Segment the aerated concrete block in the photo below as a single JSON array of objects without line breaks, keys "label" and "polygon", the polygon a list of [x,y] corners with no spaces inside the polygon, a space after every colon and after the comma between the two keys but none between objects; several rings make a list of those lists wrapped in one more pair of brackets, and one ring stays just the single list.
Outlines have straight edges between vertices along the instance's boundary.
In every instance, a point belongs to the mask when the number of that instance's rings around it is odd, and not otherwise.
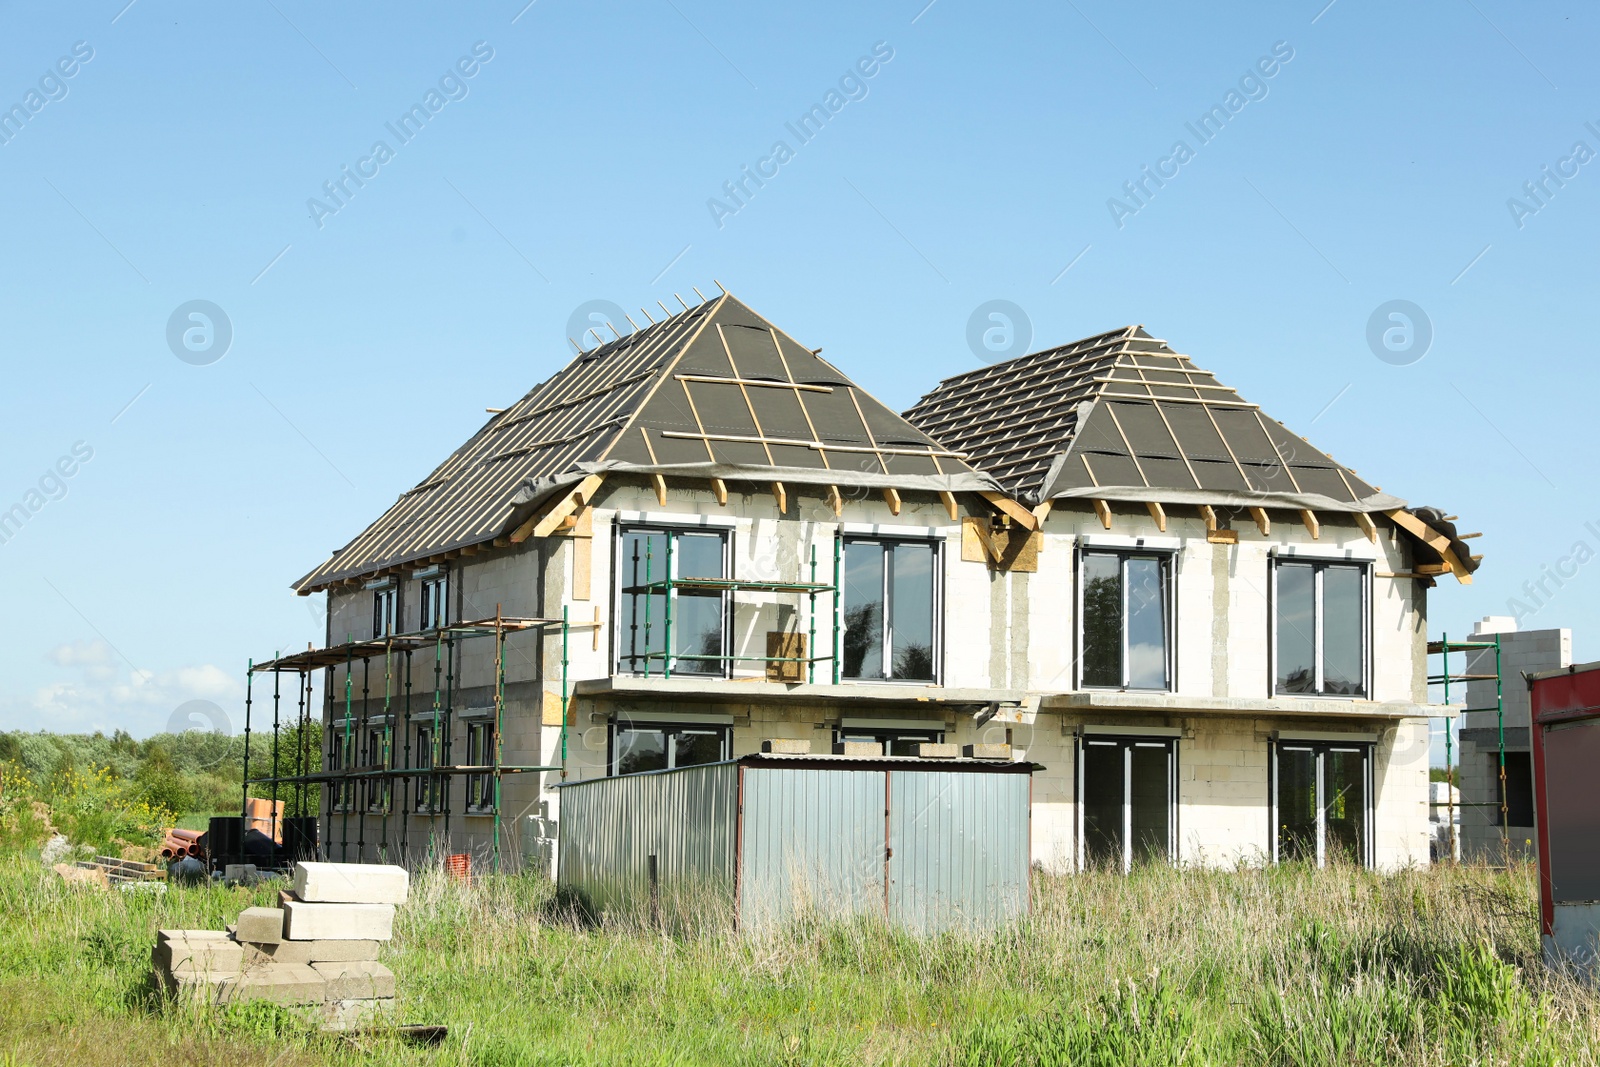
[{"label": "aerated concrete block", "polygon": [[192,941],[173,939],[158,942],[152,953],[152,960],[156,968],[167,971],[238,971],[243,965],[243,946],[223,938]]},{"label": "aerated concrete block", "polygon": [[325,978],[308,965],[298,964],[275,964],[268,967],[254,968],[218,982],[214,1001],[220,1004],[259,1000],[282,1004],[320,1004],[327,999],[328,984]]},{"label": "aerated concrete block", "polygon": [[250,945],[246,958],[251,961],[309,964],[350,962],[376,960],[380,943],[376,940],[326,940],[284,941],[277,944]]},{"label": "aerated concrete block", "polygon": [[1010,760],[1012,756],[1012,749],[1010,744],[970,744],[963,747],[962,754],[964,758],[969,758],[987,760]]},{"label": "aerated concrete block", "polygon": [[395,977],[390,969],[375,961],[352,961],[348,962],[323,962],[310,965],[327,983],[327,1000],[358,1000],[395,997],[396,988]]},{"label": "aerated concrete block", "polygon": [[291,901],[284,904],[285,919],[284,936],[289,941],[332,940],[367,940],[388,941],[392,936],[392,926],[395,909],[393,904],[356,904]]},{"label": "aerated concrete block", "polygon": [[781,754],[796,755],[809,755],[811,751],[811,742],[807,740],[786,738],[776,738],[763,741],[762,752]]},{"label": "aerated concrete block", "polygon": [[283,941],[284,913],[281,908],[252,907],[241,912],[234,926],[234,940],[241,942],[251,942],[259,944],[274,944]]},{"label": "aerated concrete block", "polygon": [[879,757],[883,755],[883,746],[877,742],[855,741],[835,742],[833,749],[833,754],[857,758]]},{"label": "aerated concrete block", "polygon": [[379,904],[394,905],[405,903],[410,878],[405,868],[395,865],[315,862],[300,862],[295,865],[292,883],[293,894],[298,900],[313,903]]},{"label": "aerated concrete block", "polygon": [[953,743],[922,742],[917,745],[917,755],[925,759],[954,759],[960,756],[960,747]]}]

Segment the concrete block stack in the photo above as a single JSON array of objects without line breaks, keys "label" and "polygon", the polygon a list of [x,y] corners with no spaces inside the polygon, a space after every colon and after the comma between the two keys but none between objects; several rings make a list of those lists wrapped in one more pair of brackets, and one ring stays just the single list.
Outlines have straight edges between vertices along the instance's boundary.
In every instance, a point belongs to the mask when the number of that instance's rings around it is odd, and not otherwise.
[{"label": "concrete block stack", "polygon": [[169,991],[221,1004],[252,1000],[317,1007],[327,1025],[340,1028],[380,1018],[392,1010],[395,994],[395,975],[376,959],[381,944],[391,938],[395,908],[407,899],[408,872],[399,866],[302,862],[294,867],[291,891],[283,892],[279,907],[246,908],[227,931],[161,930],[152,956],[158,978]]}]

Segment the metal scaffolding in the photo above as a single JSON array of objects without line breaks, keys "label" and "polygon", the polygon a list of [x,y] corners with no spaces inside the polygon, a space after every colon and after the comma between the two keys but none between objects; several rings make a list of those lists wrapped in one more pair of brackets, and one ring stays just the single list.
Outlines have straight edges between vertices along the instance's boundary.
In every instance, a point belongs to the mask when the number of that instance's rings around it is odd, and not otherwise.
[{"label": "metal scaffolding", "polygon": [[[501,855],[503,775],[565,770],[569,713],[568,654],[572,629],[595,629],[599,623],[572,623],[564,606],[561,618],[505,617],[497,606],[496,617],[356,641],[249,664],[247,674],[242,814],[248,827],[249,787],[271,785],[275,811],[281,787],[297,789],[299,811],[305,813],[307,787],[323,784],[323,813],[330,830],[336,817],[341,817],[340,860],[348,859],[350,819],[358,804],[356,852],[358,860],[366,855],[367,816],[380,815],[379,859],[389,861],[394,784],[399,781],[405,797],[399,811],[398,858],[408,855],[410,820],[424,817],[430,822],[429,851],[435,847],[432,820],[443,817],[441,836],[448,843],[452,780],[466,775],[469,782],[492,779],[493,863],[498,870]],[[562,641],[559,765],[509,765],[503,761],[505,698],[505,642],[510,635],[531,630],[543,638],[559,632]],[[478,637],[494,638],[492,758],[457,764],[452,758],[460,643]],[[342,734],[324,739],[338,744],[327,748],[327,758],[338,765],[319,772],[307,772],[312,675],[321,670],[327,671],[326,700],[332,706],[333,673],[344,667]],[[250,777],[249,755],[254,677],[273,674],[272,775]],[[412,752],[413,672],[414,656],[433,652],[433,690],[427,749]],[[298,675],[298,735],[301,774],[284,775],[280,762],[282,674]],[[372,661],[381,660],[383,688],[381,745],[370,745]],[[402,759],[394,735],[396,699],[407,724]],[[354,704],[354,673],[359,660],[362,673],[362,697],[358,729]],[[319,842],[319,856],[332,848]],[[357,766],[365,744],[365,765]]]},{"label": "metal scaffolding", "polygon": [[[1462,641],[1451,642],[1445,633],[1440,640],[1427,643],[1427,653],[1441,657],[1440,672],[1428,676],[1429,685],[1443,685],[1443,703],[1449,704],[1451,684],[1464,685],[1476,681],[1495,682],[1495,701],[1493,705],[1463,708],[1463,713],[1495,711],[1497,720],[1499,801],[1463,803],[1462,807],[1499,807],[1504,856],[1509,857],[1509,814],[1506,769],[1506,743],[1504,717],[1504,697],[1500,638],[1497,633],[1492,640]],[[1445,724],[1446,798],[1449,854],[1452,859],[1456,858],[1458,845],[1455,821],[1453,743],[1455,734],[1448,719]],[[1494,673],[1474,672],[1473,653],[1485,653],[1493,651]],[[1451,670],[1451,655],[1455,653],[1463,653],[1464,661],[1460,674]],[[1438,806],[1430,801],[1430,807]]]},{"label": "metal scaffolding", "polygon": [[[631,661],[643,660],[645,676],[651,675],[651,661],[661,659],[664,677],[671,677],[675,661],[711,662],[729,664],[744,662],[805,665],[807,683],[814,682],[817,663],[831,663],[833,684],[839,684],[841,658],[839,605],[842,541],[835,539],[833,583],[819,583],[817,577],[816,545],[810,546],[809,581],[791,582],[761,579],[750,580],[677,576],[674,567],[674,538],[665,538],[664,578],[653,577],[654,550],[647,540],[641,557],[635,549],[635,571],[642,561],[645,581],[621,588],[623,594],[644,595],[643,652],[629,651],[621,657]],[[800,655],[750,656],[673,652],[673,632],[676,591],[711,593],[742,592],[792,593],[803,595],[807,605],[808,638],[806,647]],[[829,655],[816,655],[817,621],[817,595],[826,593],[833,598],[830,620]],[[664,599],[662,650],[651,651],[652,628],[651,604],[655,594]]]}]

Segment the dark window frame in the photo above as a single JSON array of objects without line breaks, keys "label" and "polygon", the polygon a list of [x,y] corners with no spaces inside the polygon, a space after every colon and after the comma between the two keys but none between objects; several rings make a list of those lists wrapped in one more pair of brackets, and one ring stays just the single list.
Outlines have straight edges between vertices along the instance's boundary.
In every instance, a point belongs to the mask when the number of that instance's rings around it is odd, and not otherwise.
[{"label": "dark window frame", "polygon": [[[1373,663],[1373,585],[1374,567],[1372,561],[1328,558],[1287,554],[1274,554],[1269,561],[1269,590],[1270,608],[1267,619],[1269,643],[1268,695],[1333,700],[1355,700],[1372,699],[1374,670]],[[1325,572],[1333,567],[1358,571],[1361,600],[1358,610],[1361,633],[1361,663],[1360,691],[1356,693],[1325,692],[1324,599]],[[1314,578],[1313,627],[1314,687],[1312,692],[1296,692],[1279,688],[1279,573],[1283,565],[1311,566]]]},{"label": "dark window frame", "polygon": [[[708,762],[722,762],[731,758],[732,746],[732,726],[724,723],[692,721],[671,721],[644,719],[612,719],[608,730],[607,777],[623,777],[618,766],[620,755],[619,734],[624,731],[659,732],[663,734],[663,747],[667,760],[667,767],[646,771],[628,772],[632,774],[645,773],[658,773],[679,769],[676,763],[676,741],[672,735],[683,732],[720,733],[720,759]],[[704,763],[684,764],[684,766],[698,766]]]},{"label": "dark window frame", "polygon": [[[910,728],[848,728],[840,727],[835,729],[833,737],[835,743],[847,741],[868,741],[880,744],[884,755],[895,755],[891,747],[895,741],[918,743],[943,743],[948,732],[942,727],[930,727],[926,729]],[[910,756],[915,753],[902,753]]]},{"label": "dark window frame", "polygon": [[[495,723],[493,718],[465,719],[466,731],[467,766],[489,766],[493,764],[492,748],[495,743]],[[493,776],[490,772],[466,775],[465,811],[469,814],[492,813],[494,809]]]},{"label": "dark window frame", "polygon": [[418,631],[426,631],[450,625],[450,576],[447,571],[418,580]]},{"label": "dark window frame", "polygon": [[[616,623],[612,628],[612,669],[614,673],[638,676],[663,673],[669,657],[659,656],[648,659],[641,655],[628,655],[625,651],[629,634],[634,632],[634,624],[625,615],[626,594],[625,569],[631,561],[623,556],[628,534],[643,533],[679,537],[684,534],[717,535],[722,541],[722,579],[731,579],[735,557],[735,529],[727,526],[647,521],[649,522],[616,522],[613,536],[612,607]],[[684,669],[679,655],[671,656],[673,674],[687,673],[700,677],[731,679],[733,672],[734,591],[720,593],[721,640],[720,661],[691,660],[687,663],[716,665],[718,670]],[[652,616],[650,623],[652,629],[664,625],[664,616],[659,620]],[[667,595],[676,601],[681,593],[673,588]],[[674,570],[681,556],[673,551]],[[651,581],[660,580],[652,573]],[[672,611],[679,612],[675,603]]]},{"label": "dark window frame", "polygon": [[1364,809],[1362,817],[1361,854],[1357,859],[1361,867],[1369,870],[1375,868],[1376,828],[1376,742],[1360,740],[1301,739],[1289,737],[1272,739],[1268,753],[1269,853],[1273,863],[1286,862],[1281,846],[1281,818],[1279,801],[1280,757],[1284,751],[1302,752],[1309,750],[1314,754],[1314,765],[1318,834],[1315,864],[1320,869],[1327,865],[1327,803],[1326,757],[1329,752],[1348,753],[1355,752],[1363,755],[1363,777]]},{"label": "dark window frame", "polygon": [[[1176,593],[1177,548],[1101,545],[1092,543],[1081,543],[1075,555],[1075,609],[1073,678],[1076,689],[1119,692],[1177,692],[1177,616]],[[1091,555],[1107,555],[1119,558],[1119,578],[1122,588],[1121,647],[1122,685],[1092,685],[1084,681],[1085,633],[1087,618],[1085,599],[1087,588],[1085,559]],[[1130,594],[1127,578],[1127,563],[1133,559],[1156,559],[1160,566],[1165,608],[1163,623],[1165,663],[1165,684],[1159,688],[1129,685],[1130,669],[1128,650],[1128,598]]]},{"label": "dark window frame", "polygon": [[1131,835],[1132,799],[1131,753],[1134,748],[1163,748],[1167,756],[1167,864],[1178,864],[1181,840],[1180,825],[1181,748],[1178,737],[1159,734],[1082,733],[1077,734],[1074,764],[1074,796],[1076,812],[1075,837],[1075,858],[1078,871],[1088,870],[1090,866],[1087,843],[1086,808],[1086,750],[1092,746],[1118,747],[1124,751],[1124,785],[1121,871],[1130,874],[1133,864],[1133,843]]},{"label": "dark window frame", "polygon": [[[840,682],[915,685],[943,685],[945,550],[945,538],[936,536],[926,537],[843,532],[837,537],[840,556],[839,589],[836,599],[835,618],[839,644],[833,653],[839,656]],[[884,673],[873,677],[852,677],[844,672],[843,658],[846,629],[844,614],[844,597],[846,548],[851,544],[874,544],[885,548],[882,584],[884,611],[881,661]],[[892,617],[894,612],[892,554],[886,550],[899,545],[930,547],[932,554],[930,568],[931,596],[931,678],[896,677],[892,672],[894,650]]]},{"label": "dark window frame", "polygon": [[[423,814],[438,814],[443,808],[442,779],[432,774],[418,774],[413,782],[413,812]],[[413,768],[426,770],[433,768],[434,726],[432,721],[412,722],[414,747]]]},{"label": "dark window frame", "polygon": [[372,637],[377,639],[393,635],[396,631],[396,624],[398,604],[398,588],[393,584],[373,590]]}]

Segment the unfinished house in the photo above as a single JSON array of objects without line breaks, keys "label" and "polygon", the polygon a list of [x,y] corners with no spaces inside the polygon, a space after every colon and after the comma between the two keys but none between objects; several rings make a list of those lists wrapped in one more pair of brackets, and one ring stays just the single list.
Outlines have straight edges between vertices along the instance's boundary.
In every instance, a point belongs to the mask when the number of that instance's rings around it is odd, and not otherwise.
[{"label": "unfinished house", "polygon": [[[1025,694],[1028,757],[1050,768],[1034,784],[1034,839],[1038,858],[1059,865],[1310,860],[1322,865],[1337,857],[1381,868],[1428,862],[1428,715],[1425,590],[1446,573],[1465,583],[1477,565],[1449,522],[1434,509],[1412,509],[1319,451],[1144,329],[1129,327],[950,378],[905,414],[912,423],[1000,483],[1034,518],[1037,569],[1007,568],[1004,554],[990,556],[990,670],[993,683]],[[1024,531],[1000,529],[1007,546]]]},{"label": "unfinished house", "polygon": [[[859,389],[844,371],[725,293],[592,349],[504,410],[352,541],[296,584],[329,597],[326,646],[256,665],[257,674],[299,675],[302,712],[324,723],[322,853],[335,860],[466,854],[548,864],[558,835],[561,783],[766,758],[881,760],[904,771],[929,760],[1033,763],[1028,860],[1054,869],[1299,858],[1390,866],[1428,860],[1424,590],[1443,574],[1466,581],[1475,564],[1438,513],[1408,509],[1282,428],[1164,344],[1133,327],[947,380],[903,417]],[[254,767],[253,793],[302,784]],[[662,790],[676,805],[699,803],[688,787]],[[313,673],[321,677],[321,711],[305,700]],[[927,811],[958,803],[942,792]]]}]

